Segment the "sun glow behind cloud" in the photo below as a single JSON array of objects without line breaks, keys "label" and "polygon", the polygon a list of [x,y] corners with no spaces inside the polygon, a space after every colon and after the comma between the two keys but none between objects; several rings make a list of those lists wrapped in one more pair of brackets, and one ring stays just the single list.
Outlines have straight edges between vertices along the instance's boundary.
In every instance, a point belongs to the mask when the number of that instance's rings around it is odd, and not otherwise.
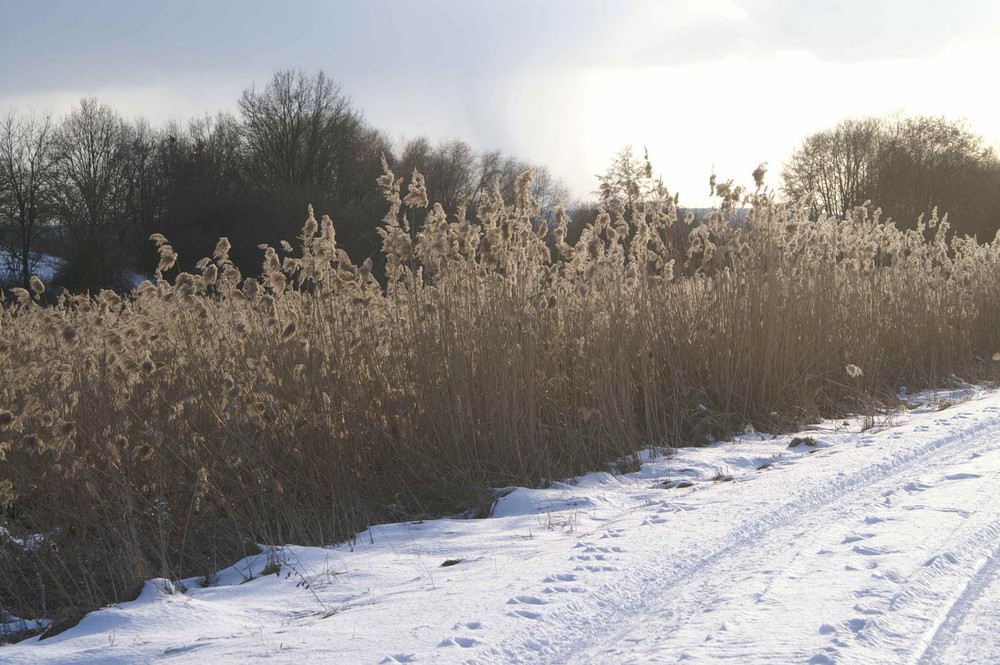
[{"label": "sun glow behind cloud", "polygon": [[[83,8],[60,24],[58,11],[14,10],[0,33],[11,48],[0,56],[0,106],[66,113],[84,96],[94,95],[127,117],[144,116],[155,125],[221,111],[236,112],[240,91],[253,84],[262,85],[277,68],[326,69],[371,123],[393,137],[461,138],[481,150],[499,149],[547,166],[581,197],[587,197],[612,156],[625,145],[646,146],[668,187],[690,205],[708,204],[707,179],[712,170],[745,183],[761,161],[770,162],[769,183],[776,184],[781,163],[807,134],[829,127],[845,117],[905,112],[963,117],[994,146],[1000,141],[1000,118],[986,77],[1000,57],[1000,12],[991,3],[970,1],[944,14],[936,5],[890,0],[880,3],[797,3],[790,0],[693,0],[673,2],[533,1],[507,0],[488,4],[431,0],[418,6],[376,2],[289,2],[288,7],[241,13],[239,33],[216,29],[231,22],[233,8],[224,2],[200,4],[198,22],[178,3],[151,9]],[[60,46],[29,60],[22,56],[41,34]],[[175,41],[154,27],[169,24],[182,30]]]},{"label": "sun glow behind cloud", "polygon": [[543,77],[524,77],[511,87],[510,100],[546,100],[542,103],[515,105],[510,117],[523,118],[530,133],[517,142],[519,151],[535,159],[545,158],[557,173],[567,174],[575,191],[582,194],[594,188],[594,174],[602,172],[613,155],[626,145],[649,149],[654,165],[672,191],[679,191],[683,202],[697,206],[709,204],[707,179],[714,170],[721,177],[749,183],[751,171],[761,162],[770,162],[770,183],[775,185],[782,161],[810,133],[833,125],[845,117],[900,113],[938,115],[965,119],[995,147],[1000,136],[1000,121],[989,86],[985,85],[980,67],[969,67],[970,62],[986,63],[1000,59],[992,45],[970,45],[954,48],[937,58],[845,63],[823,61],[806,52],[782,52],[759,58],[736,56],[715,61],[672,67],[592,68],[565,75],[556,95]]}]

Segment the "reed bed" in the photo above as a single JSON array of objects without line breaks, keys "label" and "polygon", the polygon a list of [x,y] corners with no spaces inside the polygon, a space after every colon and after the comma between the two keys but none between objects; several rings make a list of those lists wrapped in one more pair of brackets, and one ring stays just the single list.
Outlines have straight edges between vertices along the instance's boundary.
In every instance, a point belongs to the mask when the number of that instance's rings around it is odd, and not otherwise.
[{"label": "reed bed", "polygon": [[[662,190],[629,210],[602,212],[573,245],[565,242],[570,217],[560,208],[550,230],[540,219],[528,172],[521,177],[516,201],[504,201],[498,192],[484,198],[472,223],[463,209],[447,213],[429,201],[419,173],[406,190],[387,166],[379,181],[389,209],[382,225],[386,283],[373,277],[371,260],[357,266],[337,245],[333,221],[310,214],[295,246],[262,247],[262,274],[245,279],[230,261],[227,238],[192,273],[179,273],[169,239],[153,235],[161,256],[156,278],[125,298],[110,292],[52,297],[36,278],[30,290],[13,289],[0,315],[0,607],[19,616],[69,621],[87,609],[133,597],[144,579],[205,577],[264,543],[331,543],[348,539],[370,523],[443,514],[487,514],[496,486],[534,484],[591,470],[648,448],[698,445],[751,425],[770,431],[891,400],[900,385],[927,385],[988,368],[1000,334],[1000,244],[950,236],[946,217],[903,232],[861,207],[844,219],[808,219],[802,208],[777,203],[762,189],[746,197],[722,187],[723,206],[706,220],[678,219],[674,199]],[[731,223],[733,208],[751,206],[745,223]]]}]

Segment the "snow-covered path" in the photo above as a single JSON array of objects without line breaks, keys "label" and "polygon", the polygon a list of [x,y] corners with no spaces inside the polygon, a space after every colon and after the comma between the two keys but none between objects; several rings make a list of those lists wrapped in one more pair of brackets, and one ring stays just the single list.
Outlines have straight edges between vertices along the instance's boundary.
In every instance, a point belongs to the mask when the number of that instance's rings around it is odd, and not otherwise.
[{"label": "snow-covered path", "polygon": [[493,519],[432,521],[375,527],[350,548],[281,548],[282,572],[241,583],[266,565],[265,557],[253,557],[223,572],[205,589],[191,579],[187,593],[164,594],[154,581],[137,601],[91,614],[77,627],[53,638],[0,648],[0,663],[240,662],[435,663],[671,663],[675,662],[804,663],[1000,663],[1000,393],[992,392],[937,411],[936,405],[915,409],[861,433],[859,421],[828,423],[798,435],[809,439],[789,448],[792,436],[745,435],[738,440],[649,461],[638,472],[620,476],[597,473],[543,490],[519,489],[499,501]]},{"label": "snow-covered path", "polygon": [[[933,420],[936,435],[923,446],[892,446],[903,431],[857,443],[882,448],[868,460],[855,456],[840,457],[836,473],[784,486],[785,500],[773,508],[762,502],[729,506],[745,522],[729,532],[729,542],[718,551],[693,553],[694,566],[678,566],[668,575],[655,576],[667,593],[650,597],[640,613],[623,613],[629,620],[570,656],[570,662],[671,662],[686,660],[755,662],[870,663],[910,662],[945,646],[953,633],[969,623],[956,611],[990,581],[993,558],[1000,547],[1000,510],[995,484],[1000,475],[1000,436],[995,423],[957,413]],[[935,635],[936,627],[951,615],[956,629]],[[941,662],[945,653],[929,656],[929,662]],[[956,662],[996,662],[974,657]]]}]

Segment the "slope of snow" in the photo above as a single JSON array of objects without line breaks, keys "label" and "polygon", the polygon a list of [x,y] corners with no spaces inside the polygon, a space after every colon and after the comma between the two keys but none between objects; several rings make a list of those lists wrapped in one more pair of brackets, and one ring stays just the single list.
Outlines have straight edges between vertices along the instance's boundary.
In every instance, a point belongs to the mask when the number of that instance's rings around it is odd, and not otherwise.
[{"label": "slope of snow", "polygon": [[[638,472],[619,476],[595,473],[544,489],[516,489],[498,501],[493,519],[424,521],[374,527],[352,543],[330,548],[283,547],[243,560],[200,587],[197,579],[185,580],[186,592],[151,580],[138,600],[91,613],[75,628],[51,638],[0,647],[0,662],[25,663],[249,662],[418,663],[655,663],[731,661],[741,663],[1000,663],[1000,455],[1000,392],[949,396],[950,402],[921,406],[861,432],[861,420],[824,423],[794,437],[747,434],[733,441],[647,460]],[[261,575],[276,560],[278,573]]]},{"label": "slope of snow", "polygon": [[[40,254],[35,265],[34,274],[47,284],[52,281],[66,266],[66,260],[56,256],[45,254]],[[10,253],[0,247],[0,286],[15,284],[20,274],[17,268],[13,268]],[[134,290],[147,278],[144,274],[126,271],[123,275],[127,284]]]},{"label": "slope of snow", "polygon": [[[63,268],[66,262],[62,259],[51,255],[44,254],[39,256],[34,266],[34,273],[44,282],[50,282]],[[16,267],[12,265],[12,258],[7,250],[0,248],[0,284],[6,284],[17,279],[20,274]]]}]

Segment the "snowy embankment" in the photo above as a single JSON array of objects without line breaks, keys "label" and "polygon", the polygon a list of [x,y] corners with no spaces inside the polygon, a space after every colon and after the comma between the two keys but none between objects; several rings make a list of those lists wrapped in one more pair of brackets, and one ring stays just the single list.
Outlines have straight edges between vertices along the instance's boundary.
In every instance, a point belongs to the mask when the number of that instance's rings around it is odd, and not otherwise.
[{"label": "snowy embankment", "polygon": [[493,519],[428,521],[374,527],[351,544],[332,548],[283,547],[273,551],[281,570],[263,575],[269,556],[250,557],[200,585],[197,578],[184,582],[189,589],[166,594],[162,581],[149,582],[139,600],[90,614],[77,627],[49,639],[0,647],[0,662],[139,663],[152,661],[238,663],[264,658],[269,662],[392,663],[627,663],[731,660],[742,663],[1000,663],[1000,426],[1000,392],[956,394],[900,414],[861,432],[861,421],[829,422],[793,437],[746,434],[737,440],[647,461],[638,472],[615,476],[599,472],[542,490],[518,489],[498,501]]},{"label": "snowy embankment", "polygon": [[[51,281],[65,266],[65,261],[57,256],[39,255],[33,266],[33,273],[45,282]],[[15,283],[18,279],[19,272],[15,262],[8,251],[0,248],[0,284]]]},{"label": "snowy embankment", "polygon": [[[54,280],[57,275],[65,269],[67,263],[65,259],[47,254],[40,254],[33,266],[33,274],[39,277],[46,284]],[[17,284],[19,271],[7,250],[0,248],[0,286],[4,285]],[[125,272],[124,276],[131,288],[137,288],[140,283],[148,278],[144,275],[132,272]]]}]

